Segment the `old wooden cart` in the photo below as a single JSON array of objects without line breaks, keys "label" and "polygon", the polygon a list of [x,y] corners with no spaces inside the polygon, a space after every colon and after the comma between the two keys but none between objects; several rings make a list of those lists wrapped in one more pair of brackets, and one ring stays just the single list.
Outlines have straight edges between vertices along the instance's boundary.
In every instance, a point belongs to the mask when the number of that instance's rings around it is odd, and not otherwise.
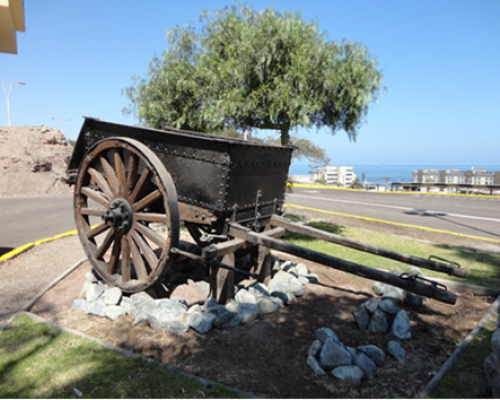
[{"label": "old wooden cart", "polygon": [[[428,260],[361,243],[309,227],[295,224],[280,216],[283,208],[288,173],[293,147],[269,145],[257,142],[223,138],[173,129],[157,130],[112,123],[86,117],[68,166],[68,182],[74,185],[74,213],[80,240],[93,267],[106,282],[130,293],[148,289],[167,279],[177,257],[181,256],[196,260],[210,271],[214,295],[223,300],[233,296],[235,275],[246,275],[265,281],[271,276],[271,248],[370,279],[381,281],[448,303],[455,303],[457,297],[440,284],[405,274],[398,276],[294,245],[279,239],[289,231],[307,235],[418,266],[464,277],[466,272],[456,264],[441,260]],[[182,222],[203,250],[201,255],[179,250],[179,233]],[[237,254],[247,254],[252,261],[245,270],[234,268]],[[164,234],[153,228],[159,223],[166,227]]]}]

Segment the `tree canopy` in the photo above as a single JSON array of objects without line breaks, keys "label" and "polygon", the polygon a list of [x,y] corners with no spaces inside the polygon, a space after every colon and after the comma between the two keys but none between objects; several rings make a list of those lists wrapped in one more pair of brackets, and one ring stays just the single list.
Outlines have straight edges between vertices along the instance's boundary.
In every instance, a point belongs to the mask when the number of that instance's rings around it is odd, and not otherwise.
[{"label": "tree canopy", "polygon": [[329,41],[326,34],[321,32],[317,23],[304,21],[300,14],[288,12],[277,12],[271,8],[258,12],[244,5],[235,5],[213,13],[204,12],[200,18],[201,28],[197,30],[194,25],[175,28],[167,34],[168,47],[161,58],[154,56],[150,63],[148,77],[142,78],[136,77],[126,93],[132,103],[129,112],[135,112],[140,121],[152,127],[174,126],[178,128],[205,132],[220,131],[227,128],[251,131],[255,129],[279,130],[282,144],[290,143],[290,129],[327,127],[334,133],[342,129],[355,141],[358,129],[367,113],[369,106],[379,96],[383,77],[376,60],[363,45],[345,40],[339,42]]}]

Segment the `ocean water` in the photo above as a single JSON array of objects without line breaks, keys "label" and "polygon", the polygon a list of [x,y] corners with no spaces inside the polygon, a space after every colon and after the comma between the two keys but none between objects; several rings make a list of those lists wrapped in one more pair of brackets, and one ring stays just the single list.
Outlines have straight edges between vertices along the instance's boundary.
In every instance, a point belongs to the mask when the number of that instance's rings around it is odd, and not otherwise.
[{"label": "ocean water", "polygon": [[[421,169],[435,169],[440,170],[451,169],[455,169],[463,171],[469,170],[473,167],[475,170],[482,169],[489,172],[496,171],[500,171],[500,165],[469,165],[353,165],[353,169],[359,180],[361,181],[362,173],[365,173],[365,180],[370,183],[384,183],[385,179],[383,178],[388,178],[388,182],[411,182],[413,171]],[[295,165],[291,164],[289,171],[290,175],[310,175],[310,167],[307,165]]]}]

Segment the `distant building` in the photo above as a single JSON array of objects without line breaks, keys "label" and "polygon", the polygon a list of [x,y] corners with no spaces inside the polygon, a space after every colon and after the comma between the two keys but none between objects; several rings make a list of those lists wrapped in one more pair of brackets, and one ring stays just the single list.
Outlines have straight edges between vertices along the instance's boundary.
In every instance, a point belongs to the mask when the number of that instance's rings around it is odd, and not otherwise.
[{"label": "distant building", "polygon": [[417,170],[413,172],[413,183],[436,183],[459,184],[491,185],[496,185],[500,184],[500,171],[490,172],[480,169],[476,170],[472,169],[468,171],[452,170]]},{"label": "distant building", "polygon": [[22,0],[0,0],[0,53],[17,54],[17,32],[25,32],[24,4]]},{"label": "distant building", "polygon": [[331,184],[336,183],[346,186],[351,186],[355,179],[356,179],[356,175],[353,171],[353,166],[325,166],[323,167],[319,167],[315,175],[314,176],[314,180],[324,180],[327,184]]}]

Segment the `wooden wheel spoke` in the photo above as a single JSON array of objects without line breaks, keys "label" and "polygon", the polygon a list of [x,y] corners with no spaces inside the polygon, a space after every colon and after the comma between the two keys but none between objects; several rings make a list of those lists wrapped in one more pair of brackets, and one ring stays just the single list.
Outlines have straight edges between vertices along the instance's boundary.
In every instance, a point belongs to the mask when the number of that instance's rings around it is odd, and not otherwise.
[{"label": "wooden wheel spoke", "polygon": [[100,161],[105,173],[106,178],[112,191],[114,195],[114,196],[118,196],[119,189],[117,180],[116,175],[114,171],[112,166],[109,163],[104,157],[100,157]]},{"label": "wooden wheel spoke", "polygon": [[158,265],[158,259],[155,254],[151,248],[139,234],[134,229],[132,236],[133,239],[146,259],[152,271],[154,272]]},{"label": "wooden wheel spoke", "polygon": [[127,236],[126,238],[128,242],[131,252],[135,270],[137,275],[138,280],[144,280],[148,278],[148,274],[142,258],[142,256],[135,243],[131,238]]},{"label": "wooden wheel spoke", "polygon": [[134,212],[137,211],[141,210],[147,207],[162,196],[159,190],[157,189],[146,196],[139,201],[133,204],[133,208],[132,206]]},{"label": "wooden wheel spoke", "polygon": [[129,242],[127,237],[123,235],[122,240],[122,248],[121,271],[122,279],[125,283],[131,279],[131,258],[130,260],[131,255]]},{"label": "wooden wheel spoke", "polygon": [[91,216],[95,216],[99,217],[104,215],[106,212],[106,210],[102,209],[85,208],[81,208],[79,212],[83,215]]},{"label": "wooden wheel spoke", "polygon": [[114,162],[116,171],[117,185],[117,195],[121,197],[124,197],[126,193],[125,194],[126,188],[126,184],[125,167],[121,157],[118,151],[114,149]]},{"label": "wooden wheel spoke", "polygon": [[164,247],[166,243],[166,239],[152,229],[140,223],[135,222],[134,224],[134,228],[144,236],[150,240],[163,250]]},{"label": "wooden wheel spoke", "polygon": [[113,199],[113,194],[106,180],[103,175],[94,168],[89,168],[88,171],[92,178],[93,178],[97,185],[106,196],[109,200]]},{"label": "wooden wheel spoke", "polygon": [[168,218],[165,214],[157,213],[148,213],[136,212],[138,213],[134,213],[134,219],[137,220],[149,222],[166,223],[168,222]]},{"label": "wooden wheel spoke", "polygon": [[127,174],[126,185],[126,189],[125,196],[129,196],[132,193],[136,179],[137,172],[138,166],[138,162],[134,154],[130,154],[128,161]]},{"label": "wooden wheel spoke", "polygon": [[87,237],[87,239],[91,239],[99,235],[109,229],[111,226],[104,223],[99,225],[89,230],[86,235]]},{"label": "wooden wheel spoke", "polygon": [[81,189],[81,193],[100,204],[106,208],[110,207],[109,206],[109,202],[101,193],[89,188],[90,187],[84,187]]},{"label": "wooden wheel spoke", "polygon": [[130,201],[131,203],[135,202],[135,200],[141,193],[145,187],[145,184],[148,182],[151,175],[151,171],[147,168],[144,168],[144,169],[130,196]]},{"label": "wooden wheel spoke", "polygon": [[118,263],[119,256],[121,251],[121,239],[122,235],[117,233],[116,232],[114,239],[114,241],[111,256],[109,261],[108,264],[107,273],[112,274],[116,272],[116,268]]},{"label": "wooden wheel spoke", "polygon": [[113,241],[115,235],[113,234],[115,233],[114,228],[111,228],[108,232],[103,242],[98,248],[95,254],[96,259],[101,259],[109,248],[111,244]]}]

